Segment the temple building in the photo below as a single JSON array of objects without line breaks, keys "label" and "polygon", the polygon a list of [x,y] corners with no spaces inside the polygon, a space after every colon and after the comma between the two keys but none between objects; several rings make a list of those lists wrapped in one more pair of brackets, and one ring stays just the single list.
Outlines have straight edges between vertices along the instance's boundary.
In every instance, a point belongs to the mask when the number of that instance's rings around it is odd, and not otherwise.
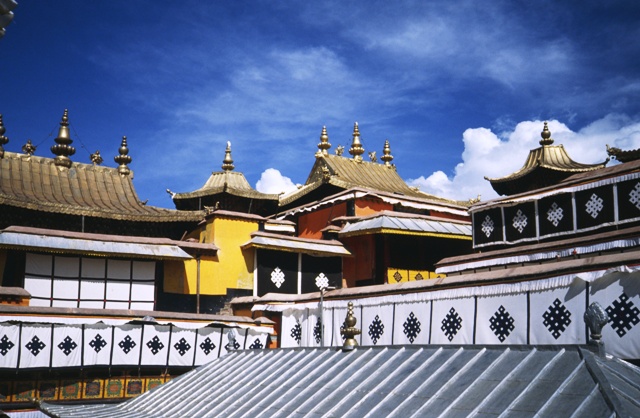
[{"label": "temple building", "polygon": [[[348,301],[354,302],[355,315],[363,331],[356,339],[362,346],[431,344],[444,345],[469,345],[528,346],[589,343],[589,331],[581,319],[590,305],[597,301],[605,318],[602,338],[606,353],[636,362],[640,360],[640,273],[640,160],[635,160],[609,167],[573,164],[584,169],[571,173],[565,171],[568,157],[561,160],[548,160],[544,170],[534,169],[525,176],[507,176],[512,191],[524,191],[486,202],[476,202],[468,208],[472,218],[473,253],[447,257],[436,262],[436,279],[344,288],[293,297],[268,294],[257,299],[237,298],[232,305],[240,312],[269,313],[280,323],[279,341],[281,347],[335,347],[343,344],[342,330]],[[553,141],[545,123],[542,133],[544,149]],[[548,184],[550,172],[564,173],[556,183]],[[347,235],[354,224],[347,222],[338,233]],[[529,184],[545,185],[531,190]]]},{"label": "temple building", "polygon": [[584,164],[576,162],[571,159],[562,145],[553,145],[554,141],[545,121],[540,142],[541,147],[531,150],[522,168],[507,176],[500,178],[484,178],[489,181],[496,192],[501,195],[512,195],[554,185],[572,175],[597,170],[606,166],[608,159],[602,163],[594,164]]},{"label": "temple building", "polygon": [[[75,150],[69,128],[69,115],[65,109],[52,150],[53,158],[35,155],[36,145],[27,140],[22,153],[8,152],[5,148],[9,142],[1,115],[0,125],[0,409],[30,405],[32,398],[73,401],[83,399],[122,399],[135,396],[184,372],[238,348],[266,348],[274,325],[267,320],[220,314],[231,296],[252,295],[252,267],[238,264],[230,243],[239,252],[239,243],[234,243],[237,226],[220,212],[209,216],[205,210],[182,211],[153,207],[141,202],[134,188],[127,138],[123,137],[114,160],[118,167],[104,167],[99,152],[93,153],[89,164],[72,161]],[[250,225],[239,239],[242,244],[267,221],[255,214],[239,221]],[[225,245],[225,254],[220,254],[215,242]]]},{"label": "temple building", "polygon": [[353,256],[343,258],[343,287],[350,287],[403,282],[435,278],[435,263],[443,257],[470,252],[471,233],[467,208],[471,202],[459,202],[434,196],[407,185],[398,174],[393,161],[389,140],[385,141],[381,158],[382,163],[378,163],[374,153],[370,153],[371,161],[364,161],[361,155],[365,152],[360,135],[358,123],[354,125],[352,144],[349,150],[351,158],[343,156],[340,146],[334,156],[328,152],[331,146],[326,128],[322,130],[315,162],[305,184],[297,190],[281,197],[277,218],[292,221],[297,225],[298,236],[304,238],[333,238],[343,243]]}]

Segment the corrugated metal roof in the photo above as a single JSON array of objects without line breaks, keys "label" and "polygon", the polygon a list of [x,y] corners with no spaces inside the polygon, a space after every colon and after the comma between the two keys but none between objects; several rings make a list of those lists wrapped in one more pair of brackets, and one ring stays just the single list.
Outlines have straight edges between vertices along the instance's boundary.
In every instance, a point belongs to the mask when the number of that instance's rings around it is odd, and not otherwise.
[{"label": "corrugated metal roof", "polygon": [[289,417],[293,416],[336,417],[420,417],[489,416],[519,417],[528,416],[554,417],[585,416],[593,417],[640,416],[640,369],[617,359],[598,357],[591,352],[577,346],[523,347],[456,347],[410,346],[358,348],[351,352],[318,348],[263,350],[249,350],[233,353],[194,370],[134,399],[121,404],[69,405],[40,404],[43,410],[58,417],[120,417],[124,418],[161,417]]},{"label": "corrugated metal roof", "polygon": [[253,233],[250,241],[241,246],[243,248],[250,247],[288,251],[305,253],[314,255],[337,256],[348,256],[352,254],[338,241],[331,241],[311,239],[305,239],[294,237],[279,236],[274,234],[260,233]]},{"label": "corrugated metal roof", "polygon": [[363,233],[381,231],[387,230],[409,232],[420,234],[438,234],[464,236],[471,238],[472,234],[471,224],[467,224],[436,220],[405,217],[397,217],[389,215],[385,215],[346,224],[340,232],[341,236],[357,235]]}]

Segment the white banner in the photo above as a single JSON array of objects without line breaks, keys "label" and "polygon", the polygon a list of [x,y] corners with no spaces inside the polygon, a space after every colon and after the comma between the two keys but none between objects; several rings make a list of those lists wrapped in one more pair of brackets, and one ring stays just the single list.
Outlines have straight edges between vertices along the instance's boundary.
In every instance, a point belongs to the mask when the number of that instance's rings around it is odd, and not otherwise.
[{"label": "white banner", "polygon": [[20,368],[46,368],[50,366],[51,354],[51,343],[52,325],[28,324],[23,324],[21,335],[21,347],[19,365]]},{"label": "white banner", "polygon": [[20,325],[0,324],[0,368],[16,368],[18,364],[18,354],[20,350]]},{"label": "white banner", "polygon": [[82,351],[83,331],[81,326],[75,325],[54,325],[53,332],[53,341],[54,345],[51,363],[51,367],[65,367],[82,366]]}]

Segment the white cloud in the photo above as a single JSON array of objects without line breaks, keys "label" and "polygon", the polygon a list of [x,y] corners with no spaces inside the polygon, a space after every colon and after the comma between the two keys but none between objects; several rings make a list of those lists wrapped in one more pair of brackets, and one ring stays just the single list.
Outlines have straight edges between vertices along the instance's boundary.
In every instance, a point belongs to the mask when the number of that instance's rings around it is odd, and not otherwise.
[{"label": "white cloud", "polygon": [[[500,138],[488,128],[479,128],[467,129],[463,134],[464,149],[461,162],[455,168],[452,176],[447,176],[443,171],[437,171],[429,175],[407,180],[408,184],[418,187],[422,190],[439,196],[462,200],[473,198],[480,194],[484,201],[498,197],[484,177],[495,178],[503,177],[512,173],[522,167],[530,150],[539,146],[540,134],[544,122],[536,120],[519,122],[512,131],[502,133]],[[573,160],[582,163],[598,163],[607,159],[606,144],[624,149],[633,149],[640,148],[640,121],[634,121],[623,115],[611,114],[590,124],[577,132],[573,132],[564,124],[555,120],[549,122],[549,128],[555,141],[554,145],[563,145]]]},{"label": "white cloud", "polygon": [[282,175],[279,170],[272,168],[268,168],[262,173],[260,178],[256,184],[256,190],[263,193],[274,194],[296,190],[297,186],[287,177]]}]

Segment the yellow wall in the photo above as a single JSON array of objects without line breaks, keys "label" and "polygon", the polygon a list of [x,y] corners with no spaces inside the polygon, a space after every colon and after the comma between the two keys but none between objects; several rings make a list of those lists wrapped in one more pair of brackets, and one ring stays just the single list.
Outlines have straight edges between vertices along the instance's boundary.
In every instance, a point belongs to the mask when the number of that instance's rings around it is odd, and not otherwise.
[{"label": "yellow wall", "polygon": [[[207,295],[226,295],[228,288],[253,290],[254,249],[243,250],[239,247],[250,240],[250,234],[258,230],[258,222],[254,220],[219,216],[209,218],[200,231],[200,242],[213,243],[218,247],[217,257],[202,256],[200,267],[200,293]],[[193,260],[165,262],[165,273],[164,290],[167,292],[185,294],[197,294],[197,260]]]}]

